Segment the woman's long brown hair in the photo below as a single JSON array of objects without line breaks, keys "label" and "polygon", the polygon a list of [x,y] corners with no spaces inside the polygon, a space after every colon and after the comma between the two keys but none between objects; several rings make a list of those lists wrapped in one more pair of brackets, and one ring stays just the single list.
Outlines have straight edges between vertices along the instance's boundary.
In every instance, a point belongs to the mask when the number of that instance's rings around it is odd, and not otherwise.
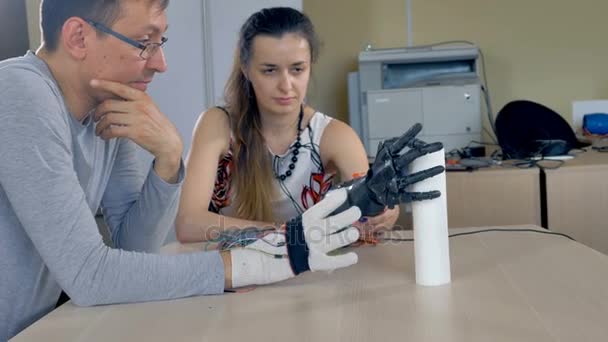
[{"label": "woman's long brown hair", "polygon": [[242,71],[247,68],[251,60],[254,38],[259,35],[266,35],[279,38],[288,33],[296,33],[307,39],[310,49],[312,62],[316,61],[319,44],[312,24],[308,17],[293,8],[281,7],[275,7],[261,10],[250,17],[241,28],[239,40],[230,77],[225,88],[225,95],[226,107],[231,117],[231,123],[233,135],[233,155],[235,169],[233,175],[233,188],[236,192],[235,201],[237,216],[244,219],[269,222],[274,222],[271,201],[277,190],[273,182],[274,176],[271,166],[270,155],[263,136],[260,115],[253,87]]}]

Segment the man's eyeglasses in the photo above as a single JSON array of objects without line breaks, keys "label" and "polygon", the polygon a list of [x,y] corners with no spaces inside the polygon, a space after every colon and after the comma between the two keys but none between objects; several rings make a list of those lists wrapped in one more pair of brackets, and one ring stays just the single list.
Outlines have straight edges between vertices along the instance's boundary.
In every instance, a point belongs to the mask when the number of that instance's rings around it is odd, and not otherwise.
[{"label": "man's eyeglasses", "polygon": [[146,60],[150,58],[168,41],[168,37],[162,37],[160,43],[147,43],[145,44],[129,38],[115,31],[100,23],[90,20],[84,20],[98,30],[107,34],[109,34],[128,44],[141,50],[140,55],[139,55],[142,59]]}]

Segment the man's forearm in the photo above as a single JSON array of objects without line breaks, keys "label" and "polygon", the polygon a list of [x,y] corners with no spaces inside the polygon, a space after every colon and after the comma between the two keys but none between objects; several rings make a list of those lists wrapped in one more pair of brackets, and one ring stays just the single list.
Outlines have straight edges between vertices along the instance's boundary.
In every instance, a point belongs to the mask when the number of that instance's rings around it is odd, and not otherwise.
[{"label": "man's forearm", "polygon": [[[133,250],[153,252],[158,250],[164,241],[167,233],[174,222],[178,204],[180,185],[180,181],[183,176],[181,162],[177,172],[177,179],[174,185],[164,180],[154,168],[148,169],[148,174],[144,181],[133,160],[134,153],[126,151],[117,160],[118,165],[116,165],[103,198],[102,203],[104,217],[112,233],[115,246],[129,250]],[[130,141],[129,146],[135,146]]]}]

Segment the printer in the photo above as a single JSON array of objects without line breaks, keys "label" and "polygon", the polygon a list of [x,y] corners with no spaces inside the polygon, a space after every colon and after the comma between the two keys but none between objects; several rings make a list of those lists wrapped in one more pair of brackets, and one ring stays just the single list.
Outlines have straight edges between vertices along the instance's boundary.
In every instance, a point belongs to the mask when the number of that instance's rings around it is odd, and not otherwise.
[{"label": "printer", "polygon": [[350,73],[348,78],[349,116],[351,125],[361,138],[370,159],[375,156],[379,142],[400,135],[418,121],[423,124],[423,129],[418,138],[428,142],[442,142],[446,153],[453,149],[465,147],[472,141],[481,139],[482,122],[481,117],[481,86],[478,71],[478,63],[479,49],[474,45],[431,45],[419,47],[386,49],[367,49],[359,53],[358,64],[358,72]]}]

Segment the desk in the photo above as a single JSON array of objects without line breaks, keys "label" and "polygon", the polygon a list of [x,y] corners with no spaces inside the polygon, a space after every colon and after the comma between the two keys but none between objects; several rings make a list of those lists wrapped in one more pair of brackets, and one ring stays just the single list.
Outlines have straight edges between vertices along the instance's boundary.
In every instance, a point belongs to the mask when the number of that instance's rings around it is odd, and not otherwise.
[{"label": "desk", "polygon": [[[530,224],[541,226],[541,202],[540,171],[536,168],[525,169],[513,167],[496,167],[482,168],[471,172],[451,171],[446,173],[448,224],[450,228],[515,225]],[[396,227],[409,229],[413,227],[410,205],[400,205],[400,215],[396,223]],[[374,163],[371,157],[368,162]]]},{"label": "desk", "polygon": [[530,224],[541,225],[539,170],[535,168],[524,169],[516,168],[495,167],[481,169],[471,172],[448,172],[446,177],[447,191],[448,223],[450,228],[463,227],[514,225],[521,224]]},{"label": "desk", "polygon": [[[425,288],[415,285],[413,243],[405,242],[358,248],[359,264],[330,273],[307,273],[285,282],[258,288],[250,293],[200,297],[162,302],[82,308],[67,303],[13,338],[15,342],[33,341],[332,341],[604,341],[608,335],[608,256],[563,237],[521,232],[494,232],[450,238],[452,283],[446,286]],[[402,231],[393,233],[407,238],[412,232]],[[462,232],[468,230],[458,229],[450,232]]]},{"label": "desk", "polygon": [[[450,228],[514,225],[528,224],[541,225],[541,190],[539,178],[540,173],[538,168],[492,167],[469,172],[447,172],[446,177],[448,224]],[[399,218],[395,226],[411,229],[412,225],[411,209],[406,205],[401,205]]]},{"label": "desk", "polygon": [[566,233],[582,243],[608,254],[608,153],[602,153],[591,150],[580,154],[574,159],[565,162],[563,166],[555,170],[546,170],[548,227],[555,231]]}]

